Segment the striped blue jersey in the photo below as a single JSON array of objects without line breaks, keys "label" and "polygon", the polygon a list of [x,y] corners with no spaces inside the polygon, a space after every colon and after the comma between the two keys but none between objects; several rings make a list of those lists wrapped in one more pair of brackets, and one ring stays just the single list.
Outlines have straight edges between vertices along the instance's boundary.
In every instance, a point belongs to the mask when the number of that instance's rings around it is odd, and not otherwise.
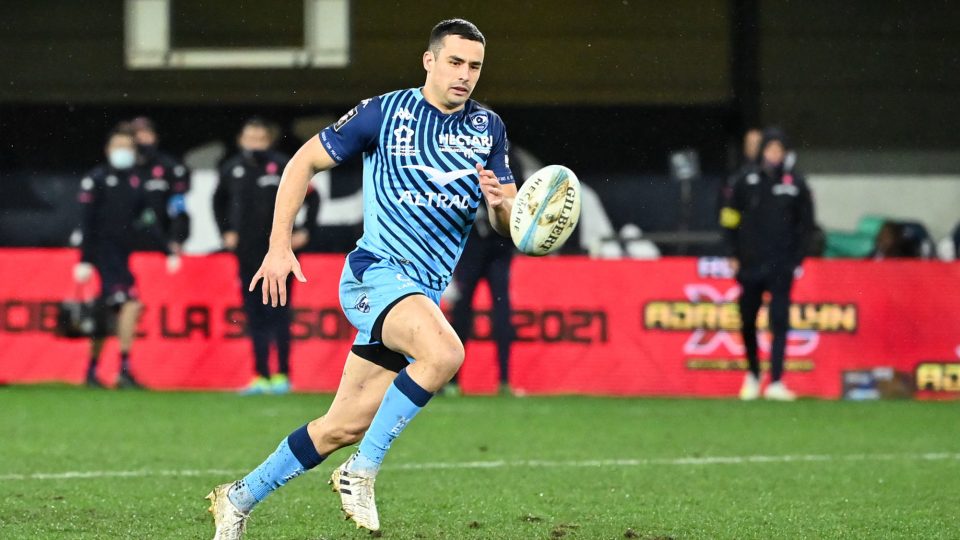
[{"label": "striped blue jersey", "polygon": [[445,289],[464,247],[482,198],[475,164],[479,163],[496,174],[501,184],[514,183],[507,156],[509,145],[504,124],[496,114],[469,100],[459,112],[444,114],[426,101],[419,88],[397,91],[365,100],[319,134],[321,142],[330,156],[339,163],[361,153],[363,157],[364,232],[357,246],[379,257],[399,263],[407,275],[432,288]]}]

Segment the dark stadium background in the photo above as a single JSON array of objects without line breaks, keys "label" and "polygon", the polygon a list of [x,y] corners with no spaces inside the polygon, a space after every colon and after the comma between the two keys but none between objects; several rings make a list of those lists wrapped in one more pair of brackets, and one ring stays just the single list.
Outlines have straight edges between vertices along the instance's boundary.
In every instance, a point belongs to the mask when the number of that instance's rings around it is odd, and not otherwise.
[{"label": "dark stadium background", "polygon": [[[713,231],[717,184],[736,161],[740,135],[746,126],[777,123],[786,129],[801,152],[801,163],[807,172],[836,171],[855,161],[870,173],[872,152],[944,152],[958,147],[959,35],[943,11],[951,12],[950,3],[862,2],[724,0],[676,2],[388,2],[357,0],[350,3],[350,66],[340,69],[258,69],[133,70],[124,68],[123,1],[42,1],[9,3],[0,24],[0,175],[1,245],[65,245],[77,215],[70,196],[78,177],[102,159],[102,135],[119,120],[144,113],[156,120],[165,149],[178,155],[208,141],[222,141],[230,148],[241,120],[255,113],[277,120],[287,132],[279,147],[290,153],[301,143],[289,131],[295,119],[310,116],[336,117],[360,99],[421,81],[425,29],[443,16],[468,15],[488,34],[488,60],[475,97],[494,106],[506,121],[512,140],[546,162],[566,163],[600,193],[615,228],[632,221],[648,232],[674,231],[681,225],[680,186],[668,177],[668,153],[687,148],[698,150],[703,177],[695,181],[688,228]],[[172,46],[297,46],[301,39],[302,2],[172,1]],[[955,170],[956,158],[934,163],[917,157],[914,168],[929,173]],[[715,244],[693,245],[693,253],[713,253]]]}]

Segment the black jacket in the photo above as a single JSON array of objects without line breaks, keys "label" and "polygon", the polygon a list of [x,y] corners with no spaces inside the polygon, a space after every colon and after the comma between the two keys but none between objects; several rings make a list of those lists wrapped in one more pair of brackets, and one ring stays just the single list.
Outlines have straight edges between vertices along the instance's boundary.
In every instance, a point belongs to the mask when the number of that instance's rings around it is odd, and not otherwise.
[{"label": "black jacket", "polygon": [[804,177],[795,171],[767,173],[757,165],[743,170],[735,180],[729,197],[721,210],[720,223],[724,230],[729,255],[738,259],[742,272],[755,272],[791,271],[802,262],[814,221],[812,197]]},{"label": "black jacket", "polygon": [[82,206],[81,230],[82,234],[81,248],[82,260],[98,266],[105,253],[129,253],[133,247],[133,239],[140,230],[156,237],[162,236],[152,212],[144,212],[148,209],[143,183],[148,174],[143,168],[137,167],[120,171],[108,165],[101,165],[90,171],[81,181],[79,200]]},{"label": "black jacket", "polygon": [[[190,187],[190,170],[173,156],[155,149],[146,151],[142,156],[139,166],[147,175],[143,184],[145,203],[157,217],[157,224],[163,235],[164,243],[183,243],[189,235],[190,218],[186,212],[184,196]],[[154,235],[138,239],[137,245],[149,249],[157,249]]]},{"label": "black jacket", "polygon": [[[282,173],[290,158],[278,152],[269,150],[255,153],[241,152],[224,161],[220,168],[220,180],[214,195],[214,211],[221,234],[232,230],[238,234],[236,253],[242,265],[258,267],[268,249],[276,196]],[[312,232],[319,209],[319,197],[315,190],[309,187],[304,204],[306,213],[296,223],[294,229],[306,229]]]}]

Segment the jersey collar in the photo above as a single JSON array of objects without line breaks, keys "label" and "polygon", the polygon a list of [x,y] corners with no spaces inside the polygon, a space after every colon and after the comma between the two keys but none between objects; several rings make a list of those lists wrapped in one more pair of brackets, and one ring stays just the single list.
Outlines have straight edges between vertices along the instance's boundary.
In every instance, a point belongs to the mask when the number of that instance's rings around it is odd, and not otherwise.
[{"label": "jersey collar", "polygon": [[415,98],[427,109],[442,117],[450,118],[458,115],[462,115],[468,111],[471,107],[474,100],[468,99],[463,108],[455,112],[449,113],[445,113],[441,111],[436,107],[427,101],[422,92],[422,87],[413,89]]}]

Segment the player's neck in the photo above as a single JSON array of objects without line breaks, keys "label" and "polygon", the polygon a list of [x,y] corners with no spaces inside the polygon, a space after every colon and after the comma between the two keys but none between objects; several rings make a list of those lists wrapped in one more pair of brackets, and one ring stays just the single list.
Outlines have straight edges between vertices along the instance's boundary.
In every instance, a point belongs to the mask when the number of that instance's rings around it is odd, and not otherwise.
[{"label": "player's neck", "polygon": [[466,104],[461,104],[452,108],[436,96],[432,95],[427,85],[425,85],[419,89],[427,102],[443,114],[453,114],[463,109]]}]

